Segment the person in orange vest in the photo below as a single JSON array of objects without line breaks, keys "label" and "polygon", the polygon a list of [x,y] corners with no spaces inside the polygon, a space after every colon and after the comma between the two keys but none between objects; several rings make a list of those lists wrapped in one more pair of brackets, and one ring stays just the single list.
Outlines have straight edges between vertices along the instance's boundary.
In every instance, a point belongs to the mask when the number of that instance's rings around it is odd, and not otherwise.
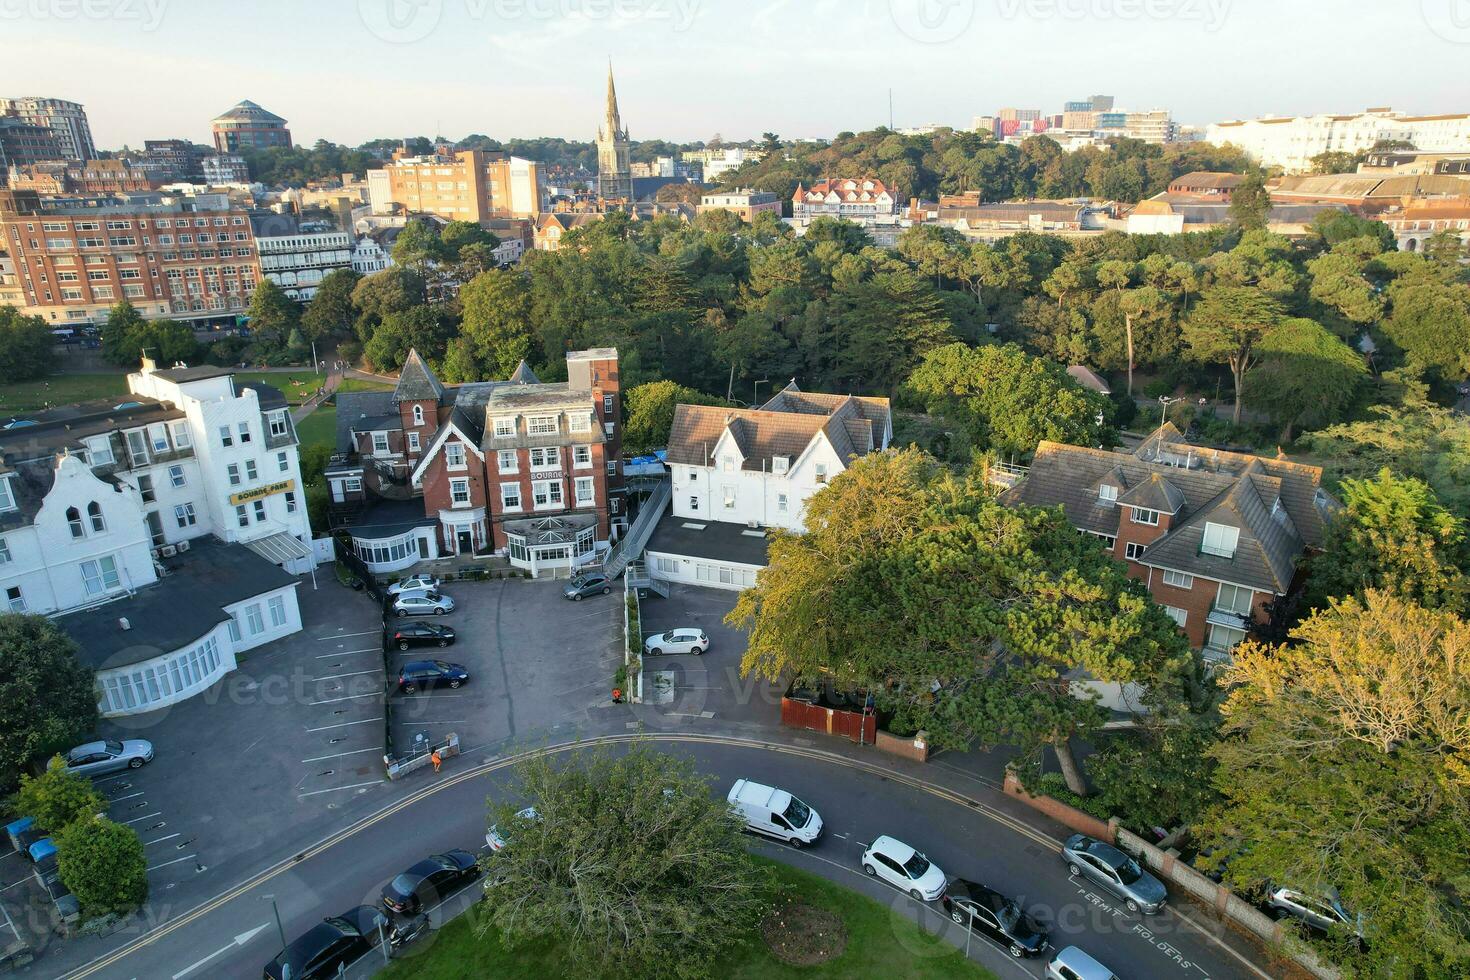
[{"label": "person in orange vest", "polygon": [[439,751],[436,747],[431,753],[430,759],[434,770],[437,774],[440,770],[442,759]]},{"label": "person in orange vest", "polygon": [[612,699],[613,703],[618,704],[623,703],[623,696],[621,690],[616,687],[612,689]]}]

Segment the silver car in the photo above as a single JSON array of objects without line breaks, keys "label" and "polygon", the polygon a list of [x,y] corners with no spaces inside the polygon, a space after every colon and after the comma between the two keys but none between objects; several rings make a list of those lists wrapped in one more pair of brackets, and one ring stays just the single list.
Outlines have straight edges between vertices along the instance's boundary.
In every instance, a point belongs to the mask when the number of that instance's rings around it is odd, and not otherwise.
[{"label": "silver car", "polygon": [[419,573],[400,580],[388,586],[387,595],[395,596],[404,593],[428,592],[437,590],[440,580],[436,577],[426,573]]},{"label": "silver car", "polygon": [[395,615],[402,617],[414,615],[443,615],[454,610],[455,604],[451,597],[434,592],[402,593],[392,601],[392,609]]},{"label": "silver car", "polygon": [[1129,911],[1153,914],[1161,910],[1167,898],[1167,892],[1164,885],[1140,867],[1137,861],[1116,847],[1081,834],[1073,834],[1064,844],[1062,857],[1074,877],[1086,877],[1124,900]]},{"label": "silver car", "polygon": [[1325,895],[1318,897],[1284,887],[1276,887],[1271,891],[1266,903],[1268,910],[1276,917],[1289,916],[1300,920],[1309,926],[1324,933],[1343,926],[1359,938],[1363,938],[1363,925],[1360,916],[1356,916],[1347,911],[1334,889],[1329,889]]},{"label": "silver car", "polygon": [[154,759],[154,749],[150,742],[145,740],[117,740],[109,739],[86,743],[75,747],[65,754],[65,763],[68,772],[91,776],[138,768]]}]

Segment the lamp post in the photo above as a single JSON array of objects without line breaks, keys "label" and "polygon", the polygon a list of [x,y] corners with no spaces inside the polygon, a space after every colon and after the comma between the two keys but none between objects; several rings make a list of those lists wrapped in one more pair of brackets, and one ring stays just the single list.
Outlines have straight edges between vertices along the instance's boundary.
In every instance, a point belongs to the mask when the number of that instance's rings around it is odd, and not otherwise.
[{"label": "lamp post", "polygon": [[[273,894],[260,895],[260,900],[269,900],[272,905],[274,917],[282,947],[283,954],[287,947],[285,936],[276,900]],[[282,980],[293,980],[289,963],[282,963]]]},{"label": "lamp post", "polygon": [[759,402],[758,393],[759,385],[763,383],[769,383],[769,379],[759,379],[754,382],[753,391],[753,398],[751,406],[753,408],[758,407]]},{"label": "lamp post", "polygon": [[1185,400],[1182,398],[1172,398],[1166,395],[1162,395],[1158,397],[1162,407],[1160,430],[1167,421],[1167,410],[1169,405]]}]

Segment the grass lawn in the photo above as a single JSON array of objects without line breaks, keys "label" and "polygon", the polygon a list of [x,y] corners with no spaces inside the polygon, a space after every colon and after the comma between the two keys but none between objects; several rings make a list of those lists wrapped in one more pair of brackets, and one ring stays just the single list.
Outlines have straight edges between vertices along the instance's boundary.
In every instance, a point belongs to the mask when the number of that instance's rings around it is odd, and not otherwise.
[{"label": "grass lawn", "polygon": [[[895,916],[886,906],[826,880],[779,863],[769,862],[780,885],[805,903],[832,912],[845,922],[849,936],[843,954],[816,966],[793,967],[773,957],[760,937],[751,936],[721,959],[718,972],[722,978],[812,978],[816,980],[865,980],[875,977],[899,977],[917,980],[946,980],[950,978],[995,979],[993,974],[966,960],[961,951],[919,929],[912,919]],[[393,980],[456,980],[466,976],[532,980],[569,975],[564,955],[555,943],[538,943],[509,952],[497,941],[477,939],[472,930],[473,914],[465,914],[442,928],[424,954],[398,961],[380,976]]]},{"label": "grass lawn", "polygon": [[336,422],[337,410],[334,404],[328,403],[319,407],[296,426],[299,441],[301,446],[320,444],[336,449]]},{"label": "grass lawn", "polygon": [[298,371],[282,372],[242,372],[235,374],[236,386],[249,382],[256,382],[274,386],[282,392],[289,404],[298,405],[307,400],[326,380],[325,374],[319,375],[307,368]]},{"label": "grass lawn", "polygon": [[395,387],[393,384],[354,378],[344,378],[336,390],[342,392],[382,391],[391,390]]},{"label": "grass lawn", "polygon": [[101,374],[59,374],[43,380],[9,384],[0,389],[0,415],[8,415],[92,400],[122,396],[127,393],[127,382],[125,373]]}]

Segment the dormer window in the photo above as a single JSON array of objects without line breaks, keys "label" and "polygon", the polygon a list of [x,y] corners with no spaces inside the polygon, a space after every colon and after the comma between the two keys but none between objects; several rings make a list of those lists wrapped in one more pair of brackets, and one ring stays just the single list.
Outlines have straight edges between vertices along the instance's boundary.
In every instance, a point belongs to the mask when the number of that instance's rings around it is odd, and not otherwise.
[{"label": "dormer window", "polygon": [[1141,508],[1133,507],[1131,513],[1131,520],[1133,523],[1151,526],[1157,526],[1160,522],[1159,512]]},{"label": "dormer window", "polygon": [[785,456],[775,456],[772,460],[772,465],[773,473],[778,474],[784,474],[788,472],[789,468],[789,457]]},{"label": "dormer window", "polygon": [[571,414],[569,417],[569,428],[571,432],[578,433],[582,433],[590,431],[592,426],[592,419],[590,414]]},{"label": "dormer window", "polygon": [[1098,494],[1098,500],[1102,505],[1110,507],[1114,506],[1118,498],[1118,488],[1109,484],[1104,484],[1099,487]]},{"label": "dormer window", "polygon": [[515,417],[499,417],[494,420],[494,433],[496,437],[509,437],[515,435]]},{"label": "dormer window", "polygon": [[543,435],[556,434],[558,430],[558,416],[533,416],[528,419],[528,433],[532,435]]},{"label": "dormer window", "polygon": [[1201,544],[1201,553],[1229,559],[1233,559],[1238,543],[1239,529],[1232,526],[1211,523],[1206,523]]}]

